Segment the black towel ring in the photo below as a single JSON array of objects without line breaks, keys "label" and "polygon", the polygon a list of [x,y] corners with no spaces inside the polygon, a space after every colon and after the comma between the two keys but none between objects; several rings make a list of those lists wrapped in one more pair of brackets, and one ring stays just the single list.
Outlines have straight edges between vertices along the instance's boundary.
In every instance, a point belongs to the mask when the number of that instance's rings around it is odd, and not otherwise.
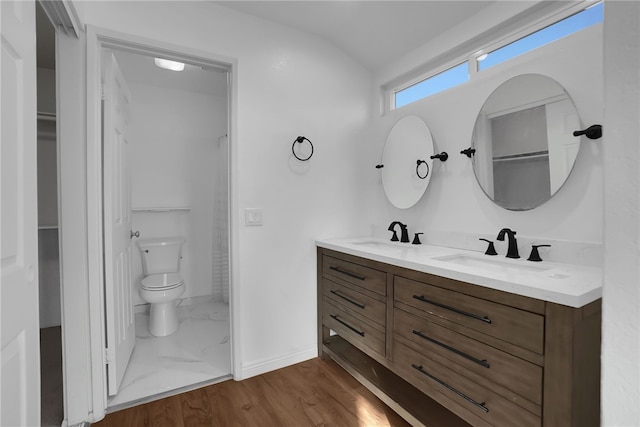
[{"label": "black towel ring", "polygon": [[[417,160],[416,172],[417,176],[421,179],[425,179],[428,176],[429,172],[429,167],[428,163],[424,160]],[[420,175],[419,170],[420,166],[423,162],[426,167],[426,172],[424,176]]]},{"label": "black towel ring", "polygon": [[[312,142],[307,138],[303,136],[298,136],[294,141],[292,145],[292,152],[294,156],[295,157],[299,160],[301,161],[305,161],[309,160],[312,156],[314,152],[314,148]],[[305,140],[308,141],[311,148],[311,152],[308,157],[304,158],[301,158],[296,154],[295,149],[295,143],[303,143]]]}]

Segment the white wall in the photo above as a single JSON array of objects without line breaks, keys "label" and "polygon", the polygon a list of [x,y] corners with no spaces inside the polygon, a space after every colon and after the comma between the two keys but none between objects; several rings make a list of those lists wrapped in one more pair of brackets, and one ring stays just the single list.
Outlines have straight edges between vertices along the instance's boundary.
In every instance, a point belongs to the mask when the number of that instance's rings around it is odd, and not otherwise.
[{"label": "white wall", "polygon": [[[132,208],[151,208],[184,207],[190,211],[157,212],[151,213],[134,211],[132,218],[132,228],[141,232],[141,238],[151,238],[171,236],[183,236],[186,240],[182,254],[180,272],[187,285],[182,298],[212,295],[213,224],[216,219],[213,214],[213,203],[215,184],[215,168],[218,137],[227,133],[227,98],[134,83],[128,83],[132,96],[131,148],[132,174]],[[140,253],[135,245],[133,253],[133,280],[137,287],[143,277]],[[145,304],[138,294],[134,292],[134,304]]]},{"label": "white wall", "polygon": [[[360,146],[365,143],[364,130],[370,116],[370,76],[347,55],[317,38],[204,2],[192,2],[186,8],[184,2],[85,2],[82,8],[85,22],[108,29],[237,59],[237,85],[231,130],[233,213],[234,234],[232,239],[234,330],[240,330],[235,345],[238,377],[248,376],[314,356],[316,352],[316,270],[314,238],[330,235],[361,234],[365,229],[359,225],[358,214],[363,200],[357,187],[345,184],[354,182],[358,171],[352,163]],[[298,135],[306,135],[315,144],[315,154],[309,162],[301,163],[291,157],[291,145]],[[260,227],[243,227],[245,207],[264,208],[264,225]]]},{"label": "white wall", "polygon": [[640,155],[640,8],[639,2],[605,1],[604,51],[605,117],[604,127],[605,209],[604,219],[605,235],[605,271],[603,295],[602,380],[602,426],[640,426],[640,311],[640,177],[639,173]]},{"label": "white wall", "polygon": [[[559,82],[572,97],[584,126],[602,122],[602,26],[598,25],[474,75],[469,82],[393,111],[375,121],[375,136],[368,154],[370,167],[362,173],[368,178],[364,184],[374,203],[369,220],[375,235],[388,236],[385,226],[395,219],[408,224],[410,232],[424,232],[425,241],[440,244],[461,245],[479,251],[485,249],[486,244],[478,241],[478,237],[495,238],[500,228],[509,227],[517,231],[520,244],[521,256],[528,256],[530,241],[553,242],[554,246],[544,254],[550,260],[559,253],[563,241],[588,243],[574,247],[593,249],[588,253],[582,252],[574,255],[584,261],[601,263],[601,253],[598,249],[602,242],[603,202],[602,141],[583,141],[574,169],[565,185],[551,200],[534,210],[522,212],[507,211],[495,205],[485,195],[477,183],[473,172],[471,160],[458,153],[463,149],[469,147],[476,117],[484,102],[494,89],[513,76],[526,73],[536,73],[546,75]],[[404,210],[393,207],[386,199],[382,190],[379,171],[372,167],[379,162],[387,134],[394,123],[402,117],[411,114],[421,117],[431,129],[436,152],[445,151],[450,155],[448,162],[435,162],[431,182],[423,197],[414,207]]]}]

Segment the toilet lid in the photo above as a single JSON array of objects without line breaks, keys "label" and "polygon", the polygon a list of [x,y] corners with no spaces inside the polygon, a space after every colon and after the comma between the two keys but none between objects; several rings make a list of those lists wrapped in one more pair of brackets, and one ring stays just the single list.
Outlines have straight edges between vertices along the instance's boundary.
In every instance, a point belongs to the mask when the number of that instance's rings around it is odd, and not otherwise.
[{"label": "toilet lid", "polygon": [[179,286],[183,284],[183,280],[179,274],[175,273],[167,273],[163,274],[154,274],[146,277],[142,280],[141,284],[143,288],[153,290],[166,290],[174,288]]}]

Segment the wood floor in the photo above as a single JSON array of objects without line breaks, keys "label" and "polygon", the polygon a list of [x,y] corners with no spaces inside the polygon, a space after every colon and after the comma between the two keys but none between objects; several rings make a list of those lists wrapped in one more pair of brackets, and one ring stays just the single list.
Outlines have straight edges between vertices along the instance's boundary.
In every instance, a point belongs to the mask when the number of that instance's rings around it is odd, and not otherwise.
[{"label": "wood floor", "polygon": [[47,427],[60,426],[64,418],[63,401],[62,351],[61,332],[61,326],[45,328],[40,329],[40,349],[41,393],[41,427]]},{"label": "wood floor", "polygon": [[231,380],[107,415],[105,419],[92,426],[101,427],[150,426],[156,427],[209,426],[294,427],[317,426],[362,427],[409,426],[406,422],[333,361],[316,358],[308,361],[239,382]]}]

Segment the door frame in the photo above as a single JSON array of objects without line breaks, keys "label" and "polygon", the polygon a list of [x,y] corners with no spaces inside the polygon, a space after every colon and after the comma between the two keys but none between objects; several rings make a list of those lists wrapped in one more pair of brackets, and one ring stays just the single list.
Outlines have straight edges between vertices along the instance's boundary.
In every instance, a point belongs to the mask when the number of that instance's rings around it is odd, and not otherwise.
[{"label": "door frame", "polygon": [[91,398],[94,420],[100,420],[107,410],[107,398],[104,348],[106,340],[105,325],[104,294],[103,230],[102,213],[103,206],[102,175],[101,83],[101,48],[107,48],[153,56],[161,56],[168,59],[213,68],[223,69],[229,72],[228,97],[228,135],[230,147],[229,154],[229,249],[230,269],[229,273],[231,346],[231,366],[232,374],[237,380],[241,368],[239,329],[237,300],[234,296],[237,252],[237,234],[235,222],[237,217],[236,167],[237,149],[233,143],[237,130],[236,112],[237,86],[237,59],[190,48],[113,31],[87,24],[86,78],[87,132],[87,198],[89,329],[91,336],[100,337],[100,340],[91,340],[90,356],[91,362]]}]

